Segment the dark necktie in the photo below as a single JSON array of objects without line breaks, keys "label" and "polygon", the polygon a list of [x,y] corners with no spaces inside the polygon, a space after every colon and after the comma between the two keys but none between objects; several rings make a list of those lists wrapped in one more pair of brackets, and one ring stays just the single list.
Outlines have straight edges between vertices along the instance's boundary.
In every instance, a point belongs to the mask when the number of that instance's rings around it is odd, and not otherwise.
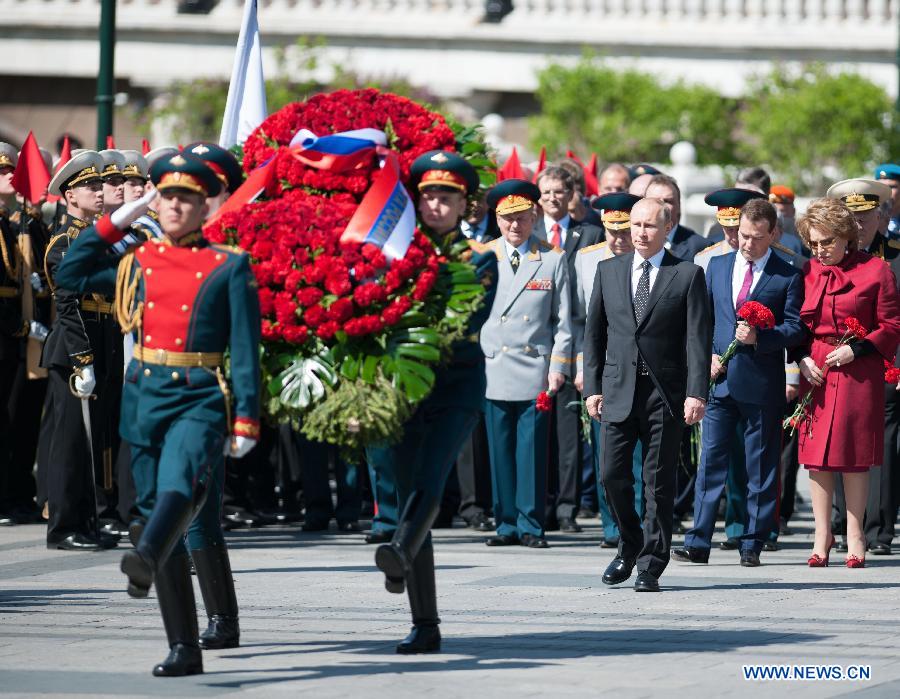
[{"label": "dark necktie", "polygon": [[634,308],[635,320],[639,325],[642,321],[646,312],[650,293],[650,276],[651,262],[645,261],[641,264],[642,272],[635,291],[634,300]]},{"label": "dark necktie", "polygon": [[751,260],[748,265],[743,282],[738,294],[735,305],[735,310],[739,310],[746,301],[750,294],[753,278],[754,263]]},{"label": "dark necktie", "polygon": [[517,249],[512,252],[510,261],[514,272],[517,272],[520,262],[520,255]]}]

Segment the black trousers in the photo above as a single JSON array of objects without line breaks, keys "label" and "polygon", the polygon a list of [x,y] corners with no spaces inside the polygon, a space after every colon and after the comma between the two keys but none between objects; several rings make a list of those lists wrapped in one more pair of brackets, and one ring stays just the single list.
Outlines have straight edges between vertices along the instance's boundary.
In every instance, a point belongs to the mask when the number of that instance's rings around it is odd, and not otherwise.
[{"label": "black trousers", "polygon": [[10,446],[9,463],[3,475],[2,497],[10,507],[32,509],[34,505],[36,486],[34,475],[34,467],[38,445],[42,412],[47,388],[47,379],[28,379],[24,356],[19,363],[12,389],[9,394],[4,394],[0,388],[0,395],[9,395],[10,438],[6,443]]},{"label": "black trousers", "polygon": [[492,497],[490,461],[484,413],[480,413],[478,420],[470,438],[465,443],[457,459],[456,470],[460,496],[459,513],[467,522],[478,514],[487,514],[491,511]]},{"label": "black trousers", "polygon": [[11,462],[13,445],[15,441],[13,437],[13,422],[10,409],[12,401],[8,400],[13,392],[19,361],[15,355],[5,358],[0,358],[0,510],[5,510],[12,507]]},{"label": "black trousers", "polygon": [[[638,376],[631,413],[625,421],[615,423],[603,422],[601,428],[602,457],[601,479],[613,517],[620,530],[619,556],[627,560],[636,560],[639,571],[646,571],[659,578],[669,562],[674,508],[676,465],[684,424],[681,416],[675,417],[668,410],[658,390],[649,376]],[[634,477],[632,473],[632,455],[638,442],[642,445],[643,461],[642,476],[645,499],[644,524],[635,509]]]},{"label": "black trousers", "polygon": [[865,521],[865,533],[868,545],[879,543],[891,544],[895,531],[895,523],[900,495],[900,434],[900,394],[892,383],[886,387],[884,454],[882,467],[870,469],[869,489]]},{"label": "black trousers", "polygon": [[[582,449],[580,411],[581,395],[569,378],[554,397],[551,419],[548,470],[548,496],[546,504],[546,522],[550,524],[562,518],[574,519],[579,508],[581,495]],[[576,403],[574,408],[566,407],[572,403]]]},{"label": "black trousers", "polygon": [[48,543],[55,543],[76,532],[87,533],[96,528],[96,505],[94,481],[85,433],[80,400],[71,393],[69,387],[70,368],[53,367],[49,371],[48,383],[49,403],[52,408],[52,434],[49,448],[45,483],[49,515],[47,538]]}]

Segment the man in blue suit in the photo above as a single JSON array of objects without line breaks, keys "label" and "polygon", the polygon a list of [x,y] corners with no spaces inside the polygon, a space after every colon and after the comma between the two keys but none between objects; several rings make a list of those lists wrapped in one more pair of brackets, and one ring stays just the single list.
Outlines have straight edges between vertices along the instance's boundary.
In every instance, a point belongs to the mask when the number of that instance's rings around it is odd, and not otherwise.
[{"label": "man in blue suit", "polygon": [[[684,548],[672,550],[672,557],[683,562],[708,563],[718,504],[725,486],[732,441],[739,421],[746,422],[745,449],[748,489],[747,519],[740,545],[742,566],[759,566],[759,555],[774,523],[785,384],[784,350],[803,341],[804,331],[799,315],[803,297],[803,283],[799,270],[772,253],[777,216],[774,207],[765,199],[755,199],[742,206],[737,251],[710,259],[707,275],[707,287],[714,320],[713,351],[711,374],[715,381],[702,427],[702,453],[695,489],[694,525],[686,534]],[[757,329],[738,319],[737,313],[747,301],[755,301],[768,307],[775,316],[775,328]],[[719,359],[734,338],[742,345],[725,366]]]}]

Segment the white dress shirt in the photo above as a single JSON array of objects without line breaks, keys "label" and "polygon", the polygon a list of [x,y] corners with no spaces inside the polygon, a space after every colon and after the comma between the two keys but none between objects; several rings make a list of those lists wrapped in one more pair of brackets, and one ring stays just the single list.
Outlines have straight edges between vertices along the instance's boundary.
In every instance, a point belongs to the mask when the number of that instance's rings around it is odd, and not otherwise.
[{"label": "white dress shirt", "polygon": [[[631,290],[633,299],[636,292],[638,283],[643,272],[642,265],[645,259],[635,250],[633,259],[632,270]],[[647,260],[651,265],[648,291],[652,293],[653,286],[658,275],[659,268],[665,253],[665,247]]]},{"label": "white dress shirt", "polygon": [[488,218],[486,215],[478,224],[474,226],[465,220],[461,221],[460,228],[464,236],[468,239],[473,239],[477,242],[482,242],[487,230]]},{"label": "white dress shirt", "polygon": [[552,228],[554,224],[558,224],[560,227],[560,237],[561,243],[560,247],[564,247],[567,240],[568,230],[571,225],[571,218],[568,214],[558,221],[557,221],[546,215],[544,215],[544,225],[547,238],[547,242],[551,242],[553,237]]},{"label": "white dress shirt", "polygon": [[[736,257],[732,277],[732,299],[733,305],[736,305],[739,294],[744,282],[744,280],[749,263],[738,250]],[[748,299],[758,283],[764,268],[767,263],[772,251],[770,247],[765,254],[757,260],[753,260],[753,275],[750,289],[748,292]]]},{"label": "white dress shirt", "polygon": [[508,259],[512,262],[512,256],[514,251],[519,251],[519,261],[520,267],[529,251],[529,241],[527,240],[518,247],[513,246],[508,240],[504,239],[504,243]]}]

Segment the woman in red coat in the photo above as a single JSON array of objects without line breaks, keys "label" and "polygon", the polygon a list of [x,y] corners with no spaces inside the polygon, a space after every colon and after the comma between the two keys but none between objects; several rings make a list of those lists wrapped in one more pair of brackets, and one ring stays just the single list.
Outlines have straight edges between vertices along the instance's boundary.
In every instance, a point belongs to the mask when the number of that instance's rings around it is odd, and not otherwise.
[{"label": "woman in red coat", "polygon": [[[863,567],[866,548],[863,525],[868,489],[868,469],[882,464],[884,433],[884,359],[893,359],[900,337],[900,302],[892,272],[884,261],[857,250],[858,227],[852,213],[838,200],[822,199],[812,202],[804,215],[797,220],[797,231],[815,256],[805,267],[805,299],[800,316],[812,335],[799,365],[802,375],[801,396],[814,387],[808,420],[799,426],[799,461],[810,471],[812,499],[816,530],[813,553],[808,562],[813,568],[827,565],[829,552],[835,541],[830,526],[835,473],[842,473],[847,506],[848,567]],[[841,344],[849,318],[856,318],[867,331],[864,339],[853,338],[848,344]]]}]

